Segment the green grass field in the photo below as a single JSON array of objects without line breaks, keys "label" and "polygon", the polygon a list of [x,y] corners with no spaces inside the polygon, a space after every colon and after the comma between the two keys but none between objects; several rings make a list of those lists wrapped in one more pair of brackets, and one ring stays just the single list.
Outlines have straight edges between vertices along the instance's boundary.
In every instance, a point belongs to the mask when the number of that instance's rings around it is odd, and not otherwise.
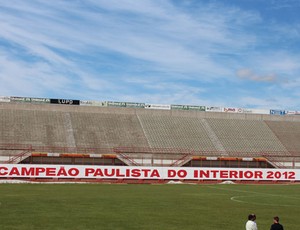
[{"label": "green grass field", "polygon": [[47,229],[51,230],[66,229],[74,230],[78,229],[142,229],[161,230],[174,229],[233,230],[244,229],[248,213],[256,213],[259,230],[269,230],[272,222],[272,217],[276,215],[280,216],[285,229],[295,230],[299,228],[300,220],[299,216],[300,206],[300,185],[174,185],[144,185],[108,184],[0,184],[0,229],[4,230],[23,229],[21,230]]}]

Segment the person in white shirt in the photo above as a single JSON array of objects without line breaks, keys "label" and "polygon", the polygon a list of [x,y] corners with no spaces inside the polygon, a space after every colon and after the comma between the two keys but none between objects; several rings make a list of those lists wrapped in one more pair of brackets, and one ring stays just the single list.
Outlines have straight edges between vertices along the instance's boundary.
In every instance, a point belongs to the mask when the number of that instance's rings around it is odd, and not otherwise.
[{"label": "person in white shirt", "polygon": [[255,221],[256,219],[256,215],[254,214],[249,214],[248,217],[248,221],[246,223],[246,230],[258,230],[257,225]]}]

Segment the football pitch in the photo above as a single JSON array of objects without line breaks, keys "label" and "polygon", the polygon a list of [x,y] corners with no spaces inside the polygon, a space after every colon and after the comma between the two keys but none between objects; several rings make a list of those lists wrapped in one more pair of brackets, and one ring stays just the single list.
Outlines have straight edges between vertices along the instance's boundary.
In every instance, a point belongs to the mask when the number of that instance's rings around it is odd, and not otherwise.
[{"label": "football pitch", "polygon": [[286,185],[239,185],[235,184],[227,185],[216,184],[204,185],[149,185],[105,184],[0,184],[0,230],[11,230],[17,229],[28,230],[58,230],[67,229],[71,230],[102,229],[110,229],[114,230],[123,229],[135,229],[160,230],[176,229],[231,230],[244,229],[248,214],[255,213],[257,217],[258,230],[269,229],[272,222],[272,217],[278,215],[286,230],[299,228],[300,221],[299,217],[300,211],[300,185],[296,184]]}]

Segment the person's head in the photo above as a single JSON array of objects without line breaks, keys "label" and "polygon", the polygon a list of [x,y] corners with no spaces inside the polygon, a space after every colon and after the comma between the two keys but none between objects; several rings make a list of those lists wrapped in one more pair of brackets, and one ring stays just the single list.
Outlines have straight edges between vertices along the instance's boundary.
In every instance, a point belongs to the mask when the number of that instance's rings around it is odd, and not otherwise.
[{"label": "person's head", "polygon": [[248,216],[248,220],[250,220],[254,221],[256,219],[256,215],[254,214],[249,214]]},{"label": "person's head", "polygon": [[274,223],[279,223],[279,217],[277,216],[276,215],[273,219]]}]

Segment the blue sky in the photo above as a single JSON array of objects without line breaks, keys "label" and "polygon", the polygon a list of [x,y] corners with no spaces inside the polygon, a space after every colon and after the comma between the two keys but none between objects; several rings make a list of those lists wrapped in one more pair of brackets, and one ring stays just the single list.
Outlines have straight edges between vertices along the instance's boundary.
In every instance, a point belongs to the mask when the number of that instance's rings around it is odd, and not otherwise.
[{"label": "blue sky", "polygon": [[296,0],[140,0],[59,0],[52,1],[41,0],[0,0],[0,96],[22,96],[107,101],[125,101],[164,104],[182,104],[255,108],[300,110],[300,1]]}]

